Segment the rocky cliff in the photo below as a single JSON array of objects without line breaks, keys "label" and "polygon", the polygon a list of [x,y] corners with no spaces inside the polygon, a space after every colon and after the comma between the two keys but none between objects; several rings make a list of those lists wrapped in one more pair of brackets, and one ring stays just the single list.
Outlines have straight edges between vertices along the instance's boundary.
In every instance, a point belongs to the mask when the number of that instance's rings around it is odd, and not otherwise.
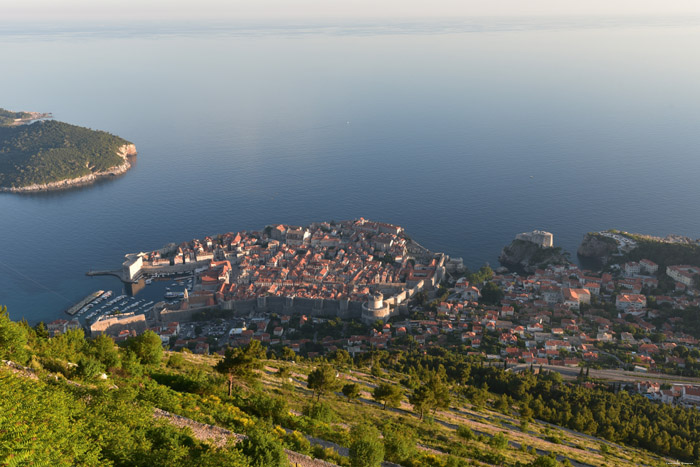
[{"label": "rocky cliff", "polygon": [[602,263],[606,263],[610,256],[618,252],[618,244],[614,239],[601,235],[598,233],[587,233],[577,251],[577,255],[580,257],[590,259],[594,259]]},{"label": "rocky cliff", "polygon": [[520,240],[515,240],[509,245],[504,247],[498,259],[501,264],[511,270],[518,270],[531,273],[538,269],[544,268],[550,265],[561,264],[569,264],[568,253],[562,251],[560,247],[547,248],[541,247],[531,242]]}]

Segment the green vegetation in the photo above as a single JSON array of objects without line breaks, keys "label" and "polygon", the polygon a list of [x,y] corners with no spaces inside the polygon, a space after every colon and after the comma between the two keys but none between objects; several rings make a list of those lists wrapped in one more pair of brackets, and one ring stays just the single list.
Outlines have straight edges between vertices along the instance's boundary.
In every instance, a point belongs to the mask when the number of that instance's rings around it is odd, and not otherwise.
[{"label": "green vegetation", "polygon": [[322,395],[332,392],[338,388],[339,381],[338,383],[336,370],[329,365],[324,365],[312,371],[308,376],[308,388],[313,390],[312,395],[316,395],[318,401]]},{"label": "green vegetation", "polygon": [[[313,362],[298,355],[294,364],[285,359],[269,359],[257,340],[222,357],[166,352],[158,357],[151,335],[131,339],[118,348],[108,336],[87,340],[79,329],[49,339],[44,327],[11,322],[4,310],[0,313],[0,351],[3,358],[27,365],[27,369],[0,364],[0,465],[145,465],[260,466],[288,464],[285,448],[346,467],[378,465],[383,459],[406,467],[486,465],[521,467],[529,465],[568,465],[566,459],[589,465],[664,465],[666,461],[638,448],[645,448],[680,460],[696,461],[699,442],[697,429],[700,414],[693,411],[654,404],[642,398],[564,383],[557,374],[516,374],[483,365],[477,359],[439,348],[416,351],[371,351],[352,358],[338,351],[330,362],[322,356]],[[216,442],[200,435],[213,425],[247,436],[247,440]],[[385,409],[354,396],[373,392]],[[591,438],[544,424],[542,420],[595,436]],[[185,418],[174,419],[157,415],[156,408]],[[371,368],[381,368],[381,380],[371,375]],[[627,444],[623,450],[600,438]],[[521,420],[528,420],[528,430],[519,427]],[[188,420],[188,424],[174,426],[175,420]]]},{"label": "green vegetation", "polygon": [[354,383],[350,383],[342,386],[342,393],[347,397],[348,401],[355,400],[360,397],[360,386]]},{"label": "green vegetation", "polygon": [[374,390],[372,394],[374,399],[378,402],[383,403],[383,409],[386,410],[387,406],[394,408],[400,406],[401,401],[403,398],[403,391],[397,386],[385,383],[380,383]]},{"label": "green vegetation", "polygon": [[42,121],[30,125],[8,126],[0,126],[0,187],[21,187],[37,184],[42,184],[77,178],[99,172],[106,171],[123,163],[123,159],[116,153],[120,147],[130,143],[123,139],[102,131],[97,131],[57,121]]},{"label": "green vegetation", "polygon": [[226,376],[228,380],[228,396],[232,396],[233,386],[234,382],[244,383],[249,382],[255,379],[257,375],[253,370],[261,367],[261,358],[265,356],[265,352],[258,340],[253,340],[250,344],[243,348],[228,348],[225,353],[224,358],[218,362],[214,368],[220,373]]},{"label": "green vegetation", "polygon": [[529,408],[534,418],[613,441],[642,447],[656,453],[686,460],[697,460],[700,456],[700,412],[662,404],[656,404],[641,396],[632,396],[625,392],[615,393],[600,389],[588,389],[578,385],[564,384],[557,373],[534,375],[528,372],[518,375],[499,368],[473,365],[462,356],[443,349],[431,349],[427,355],[416,352],[402,356],[401,365],[391,365],[396,359],[387,355],[382,364],[400,373],[409,373],[418,369],[418,374],[427,375],[442,364],[448,379],[456,382],[464,380],[464,374],[469,375],[464,386],[459,390],[467,397],[473,397],[474,388],[488,387],[490,392],[499,395],[494,406],[504,405],[509,410],[509,403],[504,403],[503,395]]},{"label": "green vegetation", "polygon": [[27,119],[31,117],[31,114],[27,112],[15,112],[0,108],[0,126],[4,126],[13,124],[16,119]]},{"label": "green vegetation", "polygon": [[504,292],[496,283],[492,282],[487,282],[481,291],[482,297],[482,302],[486,304],[495,305],[500,303],[504,296]]},{"label": "green vegetation", "polygon": [[494,275],[494,273],[491,267],[487,265],[483,265],[477,272],[469,274],[467,277],[468,281],[472,284],[481,284],[492,279]]},{"label": "green vegetation", "polygon": [[351,430],[352,443],[350,446],[350,463],[351,467],[379,467],[384,457],[384,447],[380,439],[380,433],[374,426],[367,424],[363,424],[355,427]]},{"label": "green vegetation", "polygon": [[671,243],[656,241],[637,236],[627,235],[634,239],[637,243],[637,247],[631,250],[620,259],[621,264],[627,261],[638,261],[642,259],[649,259],[659,265],[659,270],[665,272],[666,266],[673,265],[686,264],[700,267],[700,245],[695,244],[675,243]]}]

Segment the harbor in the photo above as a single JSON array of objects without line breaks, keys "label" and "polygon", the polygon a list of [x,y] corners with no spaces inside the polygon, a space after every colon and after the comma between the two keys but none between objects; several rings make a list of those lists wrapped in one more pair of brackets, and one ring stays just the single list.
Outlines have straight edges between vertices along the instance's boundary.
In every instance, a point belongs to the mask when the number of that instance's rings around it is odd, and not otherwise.
[{"label": "harbor", "polygon": [[92,293],[87,296],[66,310],[66,313],[71,316],[72,316],[79,312],[83,308],[88,305],[106,292],[103,290],[99,290]]}]

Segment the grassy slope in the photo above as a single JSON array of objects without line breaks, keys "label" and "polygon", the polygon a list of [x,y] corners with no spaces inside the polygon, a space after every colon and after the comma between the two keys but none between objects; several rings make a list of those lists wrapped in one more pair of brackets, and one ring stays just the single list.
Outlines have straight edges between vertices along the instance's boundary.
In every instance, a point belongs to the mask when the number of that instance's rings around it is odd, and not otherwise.
[{"label": "grassy slope", "polygon": [[[404,400],[399,408],[384,410],[372,400],[371,392],[379,379],[363,371],[353,370],[341,372],[340,377],[347,382],[356,382],[362,385],[361,402],[351,404],[338,394],[322,397],[339,414],[339,422],[334,425],[337,430],[346,430],[348,426],[365,420],[378,427],[389,420],[410,427],[418,434],[420,449],[424,452],[431,452],[439,457],[446,457],[449,452],[455,452],[456,445],[485,452],[494,452],[504,456],[508,465],[531,462],[539,455],[554,452],[560,460],[568,459],[575,465],[615,466],[666,465],[667,460],[641,450],[617,445],[601,439],[559,428],[543,422],[532,422],[524,433],[515,410],[507,415],[488,409],[478,409],[463,401],[454,399],[450,411],[438,411],[432,421],[420,421],[412,411],[412,407]],[[310,392],[306,388],[303,375],[310,371],[312,367],[302,364],[292,366],[293,372],[292,385],[282,383],[268,371],[263,378],[265,387],[286,399],[295,412],[300,412],[310,403]],[[504,433],[511,445],[506,449],[499,452],[487,444],[489,438],[499,432]],[[457,426],[468,426],[476,434],[483,434],[481,438],[466,442],[456,435]],[[384,381],[397,383],[401,375],[386,376]],[[270,360],[268,370],[287,364]],[[537,449],[537,455],[521,450],[522,445]],[[609,446],[609,453],[603,455],[600,451],[601,443]],[[474,465],[491,465],[473,459]],[[558,439],[562,442],[553,442],[546,439],[554,440]]]},{"label": "grassy slope", "polygon": [[[306,386],[305,377],[316,365],[312,363],[296,363],[267,360],[261,374],[262,384],[258,390],[263,394],[285,400],[289,411],[276,417],[281,425],[273,431],[283,440],[289,440],[283,429],[299,430],[309,438],[313,435],[312,445],[323,440],[342,455],[330,458],[346,466],[349,427],[362,422],[369,422],[381,429],[387,421],[391,421],[415,432],[418,439],[418,465],[444,466],[449,453],[472,465],[514,465],[518,462],[525,464],[531,462],[539,455],[554,452],[560,461],[567,459],[574,465],[609,466],[666,465],[668,460],[634,448],[620,446],[601,439],[535,421],[522,432],[516,408],[505,414],[486,408],[479,409],[459,399],[453,399],[450,410],[438,411],[431,420],[420,421],[404,398],[400,408],[383,410],[371,397],[371,391],[381,381],[397,384],[402,375],[384,374],[379,378],[371,375],[364,369],[345,369],[339,372],[342,381],[359,383],[362,389],[360,402],[348,402],[344,397],[334,394],[323,396],[320,400],[330,406],[337,415],[335,422],[314,421],[300,415],[311,402],[311,395]],[[227,400],[223,380],[201,394],[198,390],[187,392],[175,391],[148,378],[131,377],[117,372],[105,383],[89,383],[113,388],[126,395],[108,400],[139,400],[144,406],[135,411],[141,418],[153,406],[208,424],[220,426],[242,434],[259,423],[259,419],[249,414],[244,401],[254,395],[249,394],[242,399]],[[191,377],[198,374],[215,382],[217,377],[212,368],[219,357],[184,354],[185,364],[175,368],[165,366],[172,353],[166,353],[162,364],[150,368],[148,372]],[[110,420],[115,430],[134,429],[132,417],[123,412],[123,405],[120,411],[126,419]],[[510,445],[501,451],[489,445],[490,438],[498,432],[504,433]],[[477,435],[476,439],[466,441],[457,436],[458,426],[467,426]],[[207,454],[207,447],[196,445],[190,453],[183,453],[182,460]],[[281,365],[291,369],[291,379],[283,381],[274,374]],[[61,392],[83,404],[85,392],[73,393],[64,385]],[[84,418],[82,405],[76,406],[78,420]],[[609,454],[600,453],[601,445],[608,446]],[[88,418],[88,425],[96,424],[99,418]],[[123,420],[130,420],[131,429],[121,425]],[[41,378],[53,379],[42,370],[39,374]],[[91,396],[103,398],[99,390]],[[111,413],[109,407],[103,407],[104,413]],[[143,429],[144,423],[138,422],[138,429]],[[241,408],[235,407],[242,401]]]}]

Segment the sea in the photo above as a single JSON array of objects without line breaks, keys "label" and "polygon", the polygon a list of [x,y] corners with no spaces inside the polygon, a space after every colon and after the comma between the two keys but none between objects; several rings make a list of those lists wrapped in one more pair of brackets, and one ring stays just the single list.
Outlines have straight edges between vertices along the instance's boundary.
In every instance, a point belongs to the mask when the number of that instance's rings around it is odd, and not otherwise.
[{"label": "sea", "polygon": [[[133,169],[121,177],[66,191],[23,195],[0,193],[0,305],[7,305],[11,318],[35,322],[67,317],[62,311],[96,289],[124,291],[117,278],[85,276],[92,269],[118,269],[126,253],[153,250],[167,244],[231,231],[258,230],[275,223],[303,225],[316,221],[364,218],[398,224],[425,247],[464,259],[469,268],[496,264],[499,252],[517,233],[540,228],[554,233],[554,243],[573,254],[586,232],[612,228],[661,236],[671,233],[700,238],[700,63],[696,50],[700,40],[700,17],[640,17],[544,18],[530,17],[382,23],[264,24],[148,24],[75,26],[0,24],[0,108],[53,113],[58,120],[110,132],[134,142],[139,152]],[[163,296],[162,285],[138,293],[152,300]]]}]

